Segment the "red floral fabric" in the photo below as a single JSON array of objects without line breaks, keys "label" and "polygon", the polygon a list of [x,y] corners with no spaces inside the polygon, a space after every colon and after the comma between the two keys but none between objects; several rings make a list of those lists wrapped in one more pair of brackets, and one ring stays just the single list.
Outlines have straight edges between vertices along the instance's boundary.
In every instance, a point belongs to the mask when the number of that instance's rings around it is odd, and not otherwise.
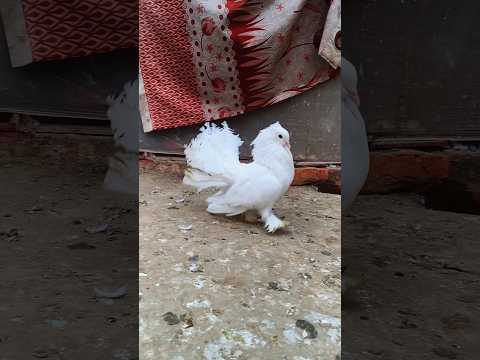
[{"label": "red floral fabric", "polygon": [[308,90],[321,83],[337,75],[335,61],[326,61],[319,53],[326,21],[330,6],[328,1],[296,0],[184,0],[183,4],[173,0],[141,0],[140,13],[140,61],[147,104],[148,114],[142,114],[145,131],[166,129],[230,117],[268,106]]}]

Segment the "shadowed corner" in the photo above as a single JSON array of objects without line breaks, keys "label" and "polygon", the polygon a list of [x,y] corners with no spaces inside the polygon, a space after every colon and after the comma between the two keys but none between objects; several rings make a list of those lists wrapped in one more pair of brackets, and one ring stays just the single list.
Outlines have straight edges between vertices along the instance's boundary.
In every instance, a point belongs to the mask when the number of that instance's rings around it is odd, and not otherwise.
[{"label": "shadowed corner", "polygon": [[[343,2],[344,52],[359,71],[358,85],[361,98],[361,112],[367,123],[369,155],[369,171],[365,182],[347,214],[342,214],[342,285],[346,290],[342,299],[342,358],[351,359],[366,357],[391,359],[412,358],[474,359],[479,350],[475,335],[480,327],[477,308],[471,306],[478,289],[475,266],[480,250],[477,234],[480,230],[479,220],[479,123],[472,106],[476,86],[472,80],[479,71],[474,57],[463,57],[464,52],[475,53],[479,48],[467,40],[478,35],[473,16],[479,11],[479,3],[452,4],[448,1],[437,1],[434,9],[418,2]],[[397,24],[409,24],[402,33],[389,31],[385,18],[394,18]],[[346,180],[343,172],[348,165],[342,161],[342,186]],[[342,155],[347,145],[342,138]],[[432,29],[439,29],[432,38]]]}]

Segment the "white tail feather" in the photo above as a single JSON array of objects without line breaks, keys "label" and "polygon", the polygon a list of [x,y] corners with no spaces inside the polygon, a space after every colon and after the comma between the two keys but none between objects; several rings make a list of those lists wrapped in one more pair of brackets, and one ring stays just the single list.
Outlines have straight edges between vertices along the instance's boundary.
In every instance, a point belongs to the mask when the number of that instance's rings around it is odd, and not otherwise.
[{"label": "white tail feather", "polygon": [[239,157],[239,148],[243,143],[239,136],[233,133],[225,121],[221,127],[211,123],[206,123],[200,130],[200,134],[192,140],[185,150],[186,160],[189,167],[185,174],[183,182],[188,185],[195,187],[199,191],[209,188],[224,188],[230,186],[233,181],[234,175],[240,164]]},{"label": "white tail feather", "polygon": [[199,192],[205,189],[212,188],[223,188],[230,185],[230,183],[227,179],[220,175],[210,175],[203,172],[197,169],[187,169],[184,176],[183,183],[190,186],[195,187]]}]

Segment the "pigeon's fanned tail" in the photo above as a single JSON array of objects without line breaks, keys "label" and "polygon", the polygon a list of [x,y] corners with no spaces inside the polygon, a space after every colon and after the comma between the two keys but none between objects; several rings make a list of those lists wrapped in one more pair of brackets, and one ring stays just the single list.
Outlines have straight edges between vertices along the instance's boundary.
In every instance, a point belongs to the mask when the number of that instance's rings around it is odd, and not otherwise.
[{"label": "pigeon's fanned tail", "polygon": [[222,188],[226,187],[230,185],[230,181],[224,177],[220,175],[210,175],[200,170],[196,169],[187,169],[184,176],[183,183],[190,186],[195,187],[199,191],[210,188]]},{"label": "pigeon's fanned tail", "polygon": [[192,140],[185,150],[187,164],[189,168],[185,174],[184,183],[194,187],[200,191],[211,187],[222,188],[229,186],[233,181],[233,177],[235,173],[240,165],[239,158],[239,148],[243,142],[238,135],[234,134],[224,121],[221,127],[211,123],[207,123],[202,127],[198,136]]}]

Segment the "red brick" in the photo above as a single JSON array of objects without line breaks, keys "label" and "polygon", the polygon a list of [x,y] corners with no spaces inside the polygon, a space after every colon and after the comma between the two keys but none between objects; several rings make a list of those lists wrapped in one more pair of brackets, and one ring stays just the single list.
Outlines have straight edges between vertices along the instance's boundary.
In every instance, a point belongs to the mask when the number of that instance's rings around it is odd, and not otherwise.
[{"label": "red brick", "polygon": [[362,193],[386,193],[398,191],[409,191],[423,194],[427,207],[439,210],[471,213],[476,214],[480,213],[480,166],[480,153],[469,151],[441,151],[429,152],[410,150],[388,151],[375,151],[370,153],[370,169],[368,178]]},{"label": "red brick", "polygon": [[154,170],[160,173],[174,175],[179,176],[183,176],[184,171],[186,167],[185,161],[180,161],[176,159],[172,159],[168,158],[159,160],[147,158],[141,158],[139,161],[139,167],[142,169]]},{"label": "red brick", "polygon": [[301,168],[295,168],[295,176],[292,185],[299,185],[312,184],[317,183],[323,181],[328,181],[329,177],[329,173],[327,168],[305,167]]},{"label": "red brick", "polygon": [[319,191],[328,193],[332,193],[339,194],[341,191],[340,168],[331,168],[301,167],[295,169],[295,177],[292,184],[293,186],[312,184],[318,186]]},{"label": "red brick", "polygon": [[[320,191],[325,192],[340,193],[340,168],[334,168],[300,167],[295,169],[295,176],[292,185],[317,185]],[[139,161],[140,168],[152,170],[167,174],[179,176],[183,176],[186,165],[184,161],[176,159],[158,157],[158,159],[145,158],[143,156]]]},{"label": "red brick", "polygon": [[411,150],[400,150],[396,151],[385,151],[371,152],[370,157],[370,166],[369,175],[362,193],[384,193],[394,191],[407,190],[426,185],[430,183],[436,183],[444,179],[448,178],[450,169],[450,160],[447,152],[426,152]]}]

